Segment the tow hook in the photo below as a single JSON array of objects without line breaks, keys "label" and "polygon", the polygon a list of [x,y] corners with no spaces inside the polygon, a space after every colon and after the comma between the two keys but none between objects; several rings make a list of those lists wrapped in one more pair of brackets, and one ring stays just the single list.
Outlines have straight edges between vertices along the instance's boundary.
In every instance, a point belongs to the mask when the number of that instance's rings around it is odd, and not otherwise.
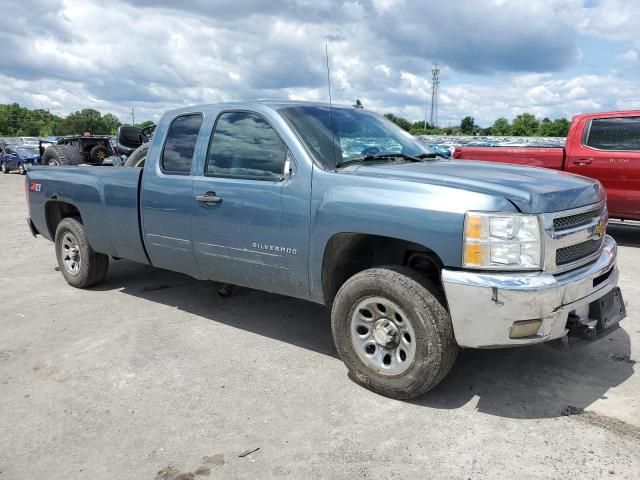
[{"label": "tow hook", "polygon": [[567,326],[570,336],[579,337],[588,340],[595,340],[597,333],[598,320],[589,318],[588,316],[582,317],[572,312],[568,317]]}]

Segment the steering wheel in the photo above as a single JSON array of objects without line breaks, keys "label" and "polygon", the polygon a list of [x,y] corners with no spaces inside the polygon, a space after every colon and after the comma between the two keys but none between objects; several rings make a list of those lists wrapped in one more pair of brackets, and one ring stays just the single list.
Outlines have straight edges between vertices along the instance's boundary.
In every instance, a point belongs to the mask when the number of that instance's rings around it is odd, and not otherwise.
[{"label": "steering wheel", "polygon": [[377,154],[381,152],[380,148],[374,146],[372,147],[368,147],[361,151],[360,154],[364,156]]}]

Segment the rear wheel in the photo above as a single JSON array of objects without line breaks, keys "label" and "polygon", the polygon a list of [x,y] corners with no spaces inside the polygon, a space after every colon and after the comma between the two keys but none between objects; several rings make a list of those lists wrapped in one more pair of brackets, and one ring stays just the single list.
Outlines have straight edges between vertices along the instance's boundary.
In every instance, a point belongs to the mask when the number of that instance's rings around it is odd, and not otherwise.
[{"label": "rear wheel", "polygon": [[332,310],[332,331],[338,352],[356,382],[373,391],[392,398],[409,399],[422,395],[439,383],[453,367],[458,348],[454,338],[452,326],[442,294],[434,284],[417,272],[406,267],[391,266],[366,270],[351,277],[340,289],[335,299]]},{"label": "rear wheel", "polygon": [[0,168],[3,174],[7,174],[9,173],[9,169],[7,167],[5,162],[3,160],[0,165]]},{"label": "rear wheel", "polygon": [[55,241],[56,255],[60,270],[67,282],[71,285],[78,288],[86,288],[101,283],[106,277],[108,270],[109,260],[108,256],[94,251],[88,242],[83,225],[74,218],[65,218],[59,224],[56,230]]},{"label": "rear wheel", "polygon": [[69,145],[50,145],[44,152],[42,160],[42,165],[54,166],[77,165],[84,162],[81,152],[76,147]]},{"label": "rear wheel", "polygon": [[149,147],[149,143],[144,143],[130,154],[130,155],[124,164],[125,167],[143,167],[148,153]]},{"label": "rear wheel", "polygon": [[23,163],[20,163],[18,169],[20,175],[25,175],[26,173],[26,169]]}]

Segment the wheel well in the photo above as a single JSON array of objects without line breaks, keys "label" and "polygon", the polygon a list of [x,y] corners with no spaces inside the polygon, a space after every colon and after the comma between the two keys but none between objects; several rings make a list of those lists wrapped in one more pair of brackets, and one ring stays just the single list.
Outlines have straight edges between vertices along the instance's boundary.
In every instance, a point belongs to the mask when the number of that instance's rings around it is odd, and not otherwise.
[{"label": "wheel well", "polygon": [[65,218],[74,218],[82,223],[80,212],[75,206],[67,202],[55,201],[50,201],[46,204],[45,211],[47,226],[52,239],[54,239],[56,230],[59,223]]},{"label": "wheel well", "polygon": [[322,268],[322,285],[325,304],[331,305],[339,289],[348,278],[366,269],[386,265],[404,265],[419,271],[432,279],[439,286],[441,282],[440,276],[443,265],[439,257],[431,250],[421,245],[416,243],[389,237],[356,233],[339,233],[330,238],[325,249]]}]

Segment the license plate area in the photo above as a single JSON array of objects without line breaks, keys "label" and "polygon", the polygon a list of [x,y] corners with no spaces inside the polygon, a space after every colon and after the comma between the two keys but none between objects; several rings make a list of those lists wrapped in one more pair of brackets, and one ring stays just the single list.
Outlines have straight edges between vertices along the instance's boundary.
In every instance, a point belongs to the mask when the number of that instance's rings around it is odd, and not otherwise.
[{"label": "license plate area", "polygon": [[597,332],[602,331],[616,324],[621,320],[626,317],[626,310],[621,291],[619,287],[615,288],[599,299],[589,304],[589,318],[597,321]]}]

